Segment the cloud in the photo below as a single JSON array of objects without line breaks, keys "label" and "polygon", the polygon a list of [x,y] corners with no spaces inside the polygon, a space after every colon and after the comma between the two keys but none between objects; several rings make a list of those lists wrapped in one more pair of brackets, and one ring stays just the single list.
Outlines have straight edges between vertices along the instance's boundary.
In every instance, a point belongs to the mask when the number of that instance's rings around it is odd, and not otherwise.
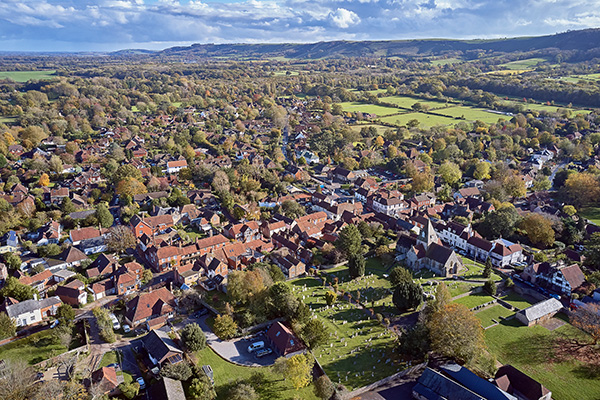
[{"label": "cloud", "polygon": [[244,42],[310,42],[326,40],[363,39],[377,40],[439,37],[452,38],[482,38],[550,34],[565,30],[600,26],[600,15],[595,0],[533,0],[525,2],[515,2],[511,0],[0,0],[0,50],[117,50],[123,48],[141,47],[159,49],[178,44]]},{"label": "cloud", "polygon": [[334,25],[340,28],[347,28],[360,22],[360,19],[356,13],[352,11],[343,8],[339,8],[329,14],[330,19]]}]

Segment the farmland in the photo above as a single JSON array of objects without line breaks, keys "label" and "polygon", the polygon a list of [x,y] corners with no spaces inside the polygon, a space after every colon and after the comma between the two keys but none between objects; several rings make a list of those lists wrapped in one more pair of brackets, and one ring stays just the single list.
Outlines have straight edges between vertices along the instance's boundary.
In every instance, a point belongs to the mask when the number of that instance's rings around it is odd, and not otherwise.
[{"label": "farmland", "polygon": [[375,114],[379,117],[380,116],[385,116],[397,113],[398,111],[397,109],[371,104],[365,104],[357,102],[344,102],[340,104],[344,111],[368,113]]},{"label": "farmland", "polygon": [[439,125],[448,125],[457,123],[458,121],[452,118],[435,115],[431,115],[417,112],[411,112],[413,113],[408,113],[396,115],[385,117],[380,119],[382,122],[392,124],[399,125],[406,125],[409,121],[413,120],[417,120],[421,126],[425,126],[429,127]]},{"label": "farmland", "polygon": [[413,97],[403,96],[390,96],[388,97],[382,97],[381,100],[382,102],[394,104],[398,106],[406,109],[410,109],[415,103],[419,103],[423,106],[425,106],[431,109],[435,109],[442,108],[447,106],[445,102],[433,100],[427,100]]},{"label": "farmland", "polygon": [[450,64],[460,63],[464,61],[463,60],[456,58],[446,58],[444,59],[440,59],[432,60],[429,62],[433,65],[438,66],[442,66]]},{"label": "farmland", "polygon": [[544,58],[528,58],[530,59],[519,60],[506,63],[499,65],[503,68],[509,70],[530,70],[536,67],[541,63],[548,61]]},{"label": "farmland", "polygon": [[508,119],[512,118],[505,115],[489,112],[484,110],[471,107],[463,106],[456,107],[451,107],[438,110],[435,112],[446,115],[451,117],[464,119],[470,121],[479,120],[486,123],[494,123],[498,121],[499,118]]},{"label": "farmland", "polygon": [[22,83],[31,80],[46,80],[54,78],[56,71],[54,70],[50,70],[46,71],[0,71],[0,80],[7,79]]}]

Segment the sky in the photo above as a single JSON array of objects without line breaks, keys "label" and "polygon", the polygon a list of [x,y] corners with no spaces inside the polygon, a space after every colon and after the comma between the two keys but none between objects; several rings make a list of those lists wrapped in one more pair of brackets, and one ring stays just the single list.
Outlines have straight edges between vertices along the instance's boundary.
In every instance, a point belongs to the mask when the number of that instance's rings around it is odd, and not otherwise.
[{"label": "sky", "polygon": [[597,0],[290,0],[14,0],[0,0],[0,51],[112,51],[124,49],[141,49],[158,50],[174,46],[202,43],[254,43],[313,42],[335,40],[383,40],[425,38],[446,38],[463,39],[545,35],[577,29],[600,27],[600,10]]}]

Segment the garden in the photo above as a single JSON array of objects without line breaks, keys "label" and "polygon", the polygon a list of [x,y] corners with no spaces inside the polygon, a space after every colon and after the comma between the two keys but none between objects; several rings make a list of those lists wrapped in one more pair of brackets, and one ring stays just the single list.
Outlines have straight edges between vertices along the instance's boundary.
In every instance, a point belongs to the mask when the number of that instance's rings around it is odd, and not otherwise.
[{"label": "garden", "polygon": [[[22,360],[32,365],[66,352],[69,348],[60,342],[60,340],[54,336],[54,330],[48,329],[43,331],[35,333],[25,338],[14,341],[0,347],[0,359]],[[70,348],[78,347],[79,343],[72,341]]]}]

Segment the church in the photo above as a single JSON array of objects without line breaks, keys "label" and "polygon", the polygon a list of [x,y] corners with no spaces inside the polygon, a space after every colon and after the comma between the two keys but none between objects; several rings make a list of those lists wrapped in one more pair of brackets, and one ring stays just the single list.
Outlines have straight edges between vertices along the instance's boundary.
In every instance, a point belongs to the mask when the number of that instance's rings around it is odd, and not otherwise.
[{"label": "church", "polygon": [[415,270],[420,270],[425,267],[438,275],[446,277],[455,275],[464,268],[462,261],[458,255],[451,249],[443,245],[429,219],[426,224],[420,231],[415,243],[408,248],[405,259],[407,266]]}]

